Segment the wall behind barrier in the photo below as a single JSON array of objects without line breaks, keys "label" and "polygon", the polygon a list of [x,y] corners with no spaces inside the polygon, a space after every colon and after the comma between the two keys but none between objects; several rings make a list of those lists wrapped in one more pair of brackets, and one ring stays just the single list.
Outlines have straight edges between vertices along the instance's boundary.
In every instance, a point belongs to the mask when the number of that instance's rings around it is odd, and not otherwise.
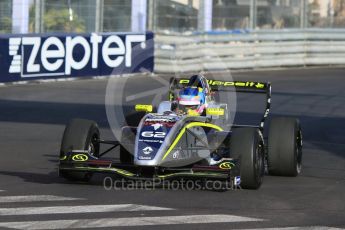
[{"label": "wall behind barrier", "polygon": [[142,34],[127,33],[75,34],[43,34],[21,35],[0,35],[0,82],[8,82],[38,79],[49,79],[73,77],[101,76],[126,74],[140,72],[138,71],[152,72],[154,63],[154,54],[153,33],[149,32]]}]

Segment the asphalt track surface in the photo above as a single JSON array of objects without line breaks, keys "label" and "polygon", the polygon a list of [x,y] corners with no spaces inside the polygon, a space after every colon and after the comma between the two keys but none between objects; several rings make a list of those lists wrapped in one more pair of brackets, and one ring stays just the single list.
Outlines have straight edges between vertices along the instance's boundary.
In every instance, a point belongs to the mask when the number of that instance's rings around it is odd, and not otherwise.
[{"label": "asphalt track surface", "polygon": [[[129,229],[234,229],[305,227],[315,226],[345,228],[345,68],[325,68],[323,69],[297,69],[234,73],[234,79],[269,81],[273,84],[272,116],[282,115],[300,118],[304,134],[303,171],[297,178],[265,176],[264,182],[260,190],[241,190],[222,192],[183,189],[173,190],[158,189],[150,190],[105,190],[102,184],[103,176],[95,176],[89,184],[72,183],[58,177],[57,168],[59,147],[65,124],[72,118],[79,117],[98,121],[103,138],[113,138],[108,122],[104,105],[107,80],[87,80],[11,86],[0,87],[0,144],[1,148],[0,169],[0,228],[8,227],[23,229],[100,227],[112,229],[118,226]],[[257,96],[249,96],[239,97],[237,118],[253,122],[260,112]],[[142,90],[150,90],[157,87],[154,79],[147,77],[134,77],[130,78],[120,78],[115,81],[128,81],[126,91],[127,95],[136,94]],[[145,102],[150,97],[139,99]]]}]

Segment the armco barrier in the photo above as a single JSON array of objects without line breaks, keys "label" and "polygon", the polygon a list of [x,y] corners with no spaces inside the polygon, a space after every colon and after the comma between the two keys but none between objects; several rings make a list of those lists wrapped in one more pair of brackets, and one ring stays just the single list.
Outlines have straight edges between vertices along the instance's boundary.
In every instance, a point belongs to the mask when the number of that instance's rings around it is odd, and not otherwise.
[{"label": "armco barrier", "polygon": [[80,34],[42,34],[20,35],[0,35],[0,82],[4,83],[8,82],[38,79],[49,79],[73,77],[102,76],[126,74],[139,72],[143,69],[147,72],[153,72],[154,59],[153,54],[154,50],[153,37],[153,33],[148,32],[143,34],[126,33]]},{"label": "armco barrier", "polygon": [[180,35],[182,34],[155,34],[155,72],[161,73],[182,72],[190,72],[204,70],[239,69],[254,68],[277,67],[320,65],[345,65],[345,29],[290,29],[288,30],[267,30],[251,31],[221,32],[199,33]]}]

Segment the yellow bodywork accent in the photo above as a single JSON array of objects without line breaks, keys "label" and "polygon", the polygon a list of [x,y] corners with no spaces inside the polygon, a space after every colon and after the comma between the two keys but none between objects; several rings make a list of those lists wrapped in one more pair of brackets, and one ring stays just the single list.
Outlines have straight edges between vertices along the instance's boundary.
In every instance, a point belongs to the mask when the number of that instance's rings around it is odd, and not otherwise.
[{"label": "yellow bodywork accent", "polygon": [[151,105],[150,105],[139,104],[135,105],[135,110],[138,112],[152,112],[153,110],[153,106]]},{"label": "yellow bodywork accent", "polygon": [[188,84],[189,83],[189,79],[180,79],[180,82],[178,83],[183,84]]},{"label": "yellow bodywork accent", "polygon": [[224,130],[220,127],[216,125],[208,123],[198,122],[191,122],[182,129],[176,138],[167,151],[163,157],[162,160],[164,160],[174,148],[177,144],[183,135],[186,131],[186,129],[197,126],[207,127],[215,129],[219,131],[223,131]]},{"label": "yellow bodywork accent", "polygon": [[222,108],[208,108],[206,109],[206,113],[207,115],[216,116],[223,116],[224,114],[224,109]]},{"label": "yellow bodywork accent", "polygon": [[232,162],[224,162],[220,164],[219,167],[221,169],[230,169],[235,166]]},{"label": "yellow bodywork accent", "polygon": [[79,162],[87,161],[88,160],[88,156],[85,154],[76,154],[78,155],[74,155],[72,158],[73,161],[81,161]]},{"label": "yellow bodywork accent", "polygon": [[162,179],[171,177],[180,176],[195,176],[208,177],[206,176],[215,177],[224,177],[224,174],[215,173],[195,172],[188,173],[184,172],[177,172],[179,173],[174,173],[163,175],[158,175],[157,177]]},{"label": "yellow bodywork accent", "polygon": [[62,157],[59,159],[62,161],[67,159],[67,156],[66,155]]},{"label": "yellow bodywork accent", "polygon": [[169,101],[175,100],[174,99],[174,94],[173,93],[169,93]]},{"label": "yellow bodywork accent", "polygon": [[187,111],[187,115],[190,116],[200,116],[200,115],[197,111],[190,109]]},{"label": "yellow bodywork accent", "polygon": [[125,170],[119,169],[115,169],[117,173],[127,176],[134,176],[136,175],[132,173]]},{"label": "yellow bodywork accent", "polygon": [[[212,80],[207,80],[208,84],[211,86],[216,86],[235,87],[248,87],[252,88],[263,89],[265,88],[265,84],[260,82],[244,81],[230,81]],[[187,84],[189,83],[189,79],[180,79],[179,83],[182,84]]]},{"label": "yellow bodywork accent", "polygon": [[75,169],[81,170],[85,170],[96,171],[103,172],[107,171],[111,172],[115,172],[124,176],[131,177],[135,176],[135,174],[125,170],[116,168],[101,168],[85,167],[75,167]]}]

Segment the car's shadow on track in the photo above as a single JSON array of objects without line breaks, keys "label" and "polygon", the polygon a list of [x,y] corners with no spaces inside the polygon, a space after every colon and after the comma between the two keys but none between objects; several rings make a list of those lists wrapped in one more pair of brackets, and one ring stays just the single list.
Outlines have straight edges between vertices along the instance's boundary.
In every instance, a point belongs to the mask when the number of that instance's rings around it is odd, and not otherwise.
[{"label": "car's shadow on track", "polygon": [[[315,147],[319,149],[324,150],[338,157],[345,158],[344,150],[345,148],[345,118],[337,117],[317,117],[302,115],[304,116],[290,116],[283,114],[272,114],[271,117],[279,116],[292,117],[297,117],[300,121],[302,127],[303,137],[304,141],[310,143]],[[241,112],[236,115],[235,122],[241,123],[241,121],[252,121],[257,120],[258,114]],[[270,122],[270,117],[266,123],[265,131],[264,136],[267,136],[269,128]]]},{"label": "car's shadow on track", "polygon": [[[57,169],[47,174],[36,173],[30,172],[20,172],[0,171],[0,176],[6,176],[15,177],[23,180],[23,182],[48,185],[57,184],[63,185],[64,184],[68,185],[95,186],[102,187],[106,190],[150,190],[186,190],[190,191],[197,190],[201,190],[211,192],[225,192],[229,190],[238,190],[242,188],[233,188],[230,184],[226,184],[221,186],[217,183],[213,188],[212,181],[207,182],[207,185],[200,181],[194,179],[194,185],[190,184],[191,180],[184,180],[182,182],[176,179],[169,181],[164,181],[165,185],[158,183],[152,183],[154,182],[146,183],[147,182],[138,183],[137,181],[124,179],[113,174],[94,174],[90,181],[86,182],[74,181],[69,181],[65,179],[58,176]],[[109,185],[109,180],[111,182]],[[200,184],[203,183],[203,186]]]},{"label": "car's shadow on track", "polygon": [[25,182],[43,184],[72,184],[89,185],[102,186],[103,184],[103,179],[107,176],[105,175],[96,175],[88,182],[83,182],[69,181],[65,179],[58,176],[58,174],[57,169],[46,174],[29,172],[20,172],[4,171],[0,171],[0,175],[14,177],[20,178],[21,179]]},{"label": "car's shadow on track", "polygon": [[58,177],[58,175],[57,171],[53,171],[47,174],[36,173],[28,172],[22,172],[4,171],[0,171],[0,175],[10,176],[13,177],[17,177],[24,180],[24,182],[30,182],[44,184],[50,184],[63,183],[64,180],[63,179]]}]

